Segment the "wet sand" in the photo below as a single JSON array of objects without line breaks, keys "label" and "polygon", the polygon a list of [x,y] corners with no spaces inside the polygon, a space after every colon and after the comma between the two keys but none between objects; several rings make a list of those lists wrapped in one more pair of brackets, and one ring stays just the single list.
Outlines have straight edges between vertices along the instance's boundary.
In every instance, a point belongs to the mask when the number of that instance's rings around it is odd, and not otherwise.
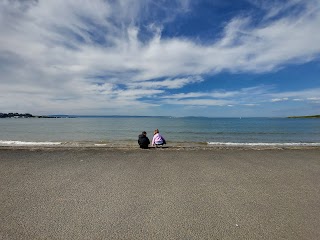
[{"label": "wet sand", "polygon": [[223,149],[153,149],[149,150],[131,149],[75,148],[70,149],[58,148],[0,148],[0,239],[320,239],[320,148],[280,149],[241,149],[237,148]]}]

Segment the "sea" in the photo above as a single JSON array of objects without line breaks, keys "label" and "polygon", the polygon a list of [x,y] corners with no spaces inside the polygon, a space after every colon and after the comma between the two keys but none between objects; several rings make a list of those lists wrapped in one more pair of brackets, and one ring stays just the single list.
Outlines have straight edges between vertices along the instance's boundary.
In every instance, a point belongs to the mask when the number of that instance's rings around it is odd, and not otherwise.
[{"label": "sea", "polygon": [[118,116],[106,117],[88,116],[84,117],[79,116],[70,118],[8,118],[0,119],[0,146],[31,145],[55,145],[78,146],[133,146],[137,145],[138,136],[142,131],[146,131],[149,138],[152,139],[154,129],[159,129],[160,133],[164,136],[169,146],[187,145],[230,146],[320,146],[320,119],[288,118],[218,118],[196,117],[132,117]]}]

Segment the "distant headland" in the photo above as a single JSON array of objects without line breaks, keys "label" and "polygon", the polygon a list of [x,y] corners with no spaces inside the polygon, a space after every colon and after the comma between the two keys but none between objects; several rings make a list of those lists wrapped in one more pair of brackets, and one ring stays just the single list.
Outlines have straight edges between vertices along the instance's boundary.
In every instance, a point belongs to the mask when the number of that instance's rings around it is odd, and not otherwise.
[{"label": "distant headland", "polygon": [[312,115],[310,116],[290,116],[287,118],[320,118],[320,115]]},{"label": "distant headland", "polygon": [[31,113],[23,113],[25,114],[17,113],[0,113],[0,118],[63,118],[60,116],[54,116],[38,115],[38,116],[30,114]]}]

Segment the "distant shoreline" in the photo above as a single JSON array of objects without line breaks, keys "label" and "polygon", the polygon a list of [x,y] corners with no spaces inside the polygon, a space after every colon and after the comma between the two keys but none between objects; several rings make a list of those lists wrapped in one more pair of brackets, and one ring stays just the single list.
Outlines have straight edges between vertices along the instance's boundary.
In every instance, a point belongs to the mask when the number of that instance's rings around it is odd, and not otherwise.
[{"label": "distant shoreline", "polygon": [[47,115],[33,115],[29,113],[23,113],[25,114],[17,113],[0,113],[0,118],[73,118],[75,117],[63,116]]},{"label": "distant shoreline", "polygon": [[311,115],[309,116],[290,116],[287,118],[320,118],[320,115]]},{"label": "distant shoreline", "polygon": [[[0,111],[0,118],[163,118],[184,119],[204,119],[202,118],[209,119],[238,119],[238,117],[215,117],[193,116],[185,116],[181,117],[165,116],[143,116],[121,115],[62,115],[58,114],[46,115],[35,115],[28,113],[1,113]],[[299,116],[277,117],[243,117],[246,118],[250,119],[263,118],[320,118],[320,115],[310,115],[308,116]]]}]

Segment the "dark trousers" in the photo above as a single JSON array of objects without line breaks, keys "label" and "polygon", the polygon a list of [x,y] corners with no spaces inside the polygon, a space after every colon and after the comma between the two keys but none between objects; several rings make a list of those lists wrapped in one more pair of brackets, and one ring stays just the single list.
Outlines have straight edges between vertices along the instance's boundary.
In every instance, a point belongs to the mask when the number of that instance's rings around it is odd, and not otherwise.
[{"label": "dark trousers", "polygon": [[148,149],[148,145],[140,145],[140,148],[143,149]]}]

